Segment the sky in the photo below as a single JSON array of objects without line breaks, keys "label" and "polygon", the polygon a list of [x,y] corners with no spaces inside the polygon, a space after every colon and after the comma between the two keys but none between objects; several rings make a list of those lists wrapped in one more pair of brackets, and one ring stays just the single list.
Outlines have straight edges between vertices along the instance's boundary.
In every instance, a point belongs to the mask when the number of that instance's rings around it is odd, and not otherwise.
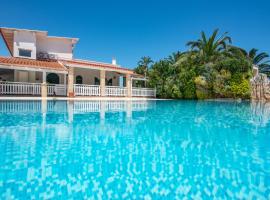
[{"label": "sky", "polygon": [[[199,38],[201,30],[204,30],[208,35],[212,33],[214,29],[219,28],[221,33],[228,31],[233,40],[233,44],[240,46],[248,50],[252,48],[256,48],[270,54],[270,0],[228,0],[224,1],[216,0],[165,0],[167,1],[151,0],[120,0],[108,1],[102,0],[84,1],[80,0],[72,1],[42,0],[44,1],[32,0],[0,0],[0,27],[6,27],[41,30],[47,30],[49,35],[81,38],[75,48],[74,57],[80,59],[86,59],[104,62],[111,62],[112,58],[116,58],[118,64],[124,67],[131,68],[136,67],[137,63],[142,56],[149,56],[155,61],[166,57],[176,51],[187,51],[186,43],[191,40],[195,40]],[[9,54],[4,43],[1,38],[0,43],[0,54],[5,56]]]}]

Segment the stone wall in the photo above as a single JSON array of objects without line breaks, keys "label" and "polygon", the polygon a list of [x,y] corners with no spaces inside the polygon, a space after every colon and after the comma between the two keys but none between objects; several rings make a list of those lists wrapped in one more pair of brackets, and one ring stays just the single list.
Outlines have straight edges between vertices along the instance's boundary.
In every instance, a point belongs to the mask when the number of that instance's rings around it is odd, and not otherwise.
[{"label": "stone wall", "polygon": [[251,86],[252,90],[251,94],[251,98],[254,100],[270,101],[270,82],[266,74],[257,73],[251,80]]}]

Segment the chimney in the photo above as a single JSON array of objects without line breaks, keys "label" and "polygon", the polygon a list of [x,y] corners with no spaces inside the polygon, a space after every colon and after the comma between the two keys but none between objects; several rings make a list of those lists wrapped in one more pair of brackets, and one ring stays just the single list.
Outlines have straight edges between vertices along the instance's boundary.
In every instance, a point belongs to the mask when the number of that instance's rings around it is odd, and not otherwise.
[{"label": "chimney", "polygon": [[117,65],[116,60],[114,57],[112,60],[112,65]]}]

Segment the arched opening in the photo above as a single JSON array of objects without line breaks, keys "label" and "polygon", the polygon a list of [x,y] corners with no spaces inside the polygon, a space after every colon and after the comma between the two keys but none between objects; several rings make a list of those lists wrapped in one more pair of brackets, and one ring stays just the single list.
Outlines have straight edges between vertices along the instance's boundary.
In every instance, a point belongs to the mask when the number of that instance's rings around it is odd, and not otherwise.
[{"label": "arched opening", "polygon": [[77,77],[76,75],[76,84],[82,84],[83,83],[83,79],[82,76],[78,75]]},{"label": "arched opening", "polygon": [[100,79],[96,77],[95,78],[95,85],[100,85]]},{"label": "arched opening", "polygon": [[57,74],[53,73],[49,73],[47,76],[47,83],[52,84],[59,84],[60,80],[59,82],[59,76]]},{"label": "arched opening", "polygon": [[106,85],[111,86],[112,86],[112,77],[111,79],[107,80],[109,79],[106,79]]}]

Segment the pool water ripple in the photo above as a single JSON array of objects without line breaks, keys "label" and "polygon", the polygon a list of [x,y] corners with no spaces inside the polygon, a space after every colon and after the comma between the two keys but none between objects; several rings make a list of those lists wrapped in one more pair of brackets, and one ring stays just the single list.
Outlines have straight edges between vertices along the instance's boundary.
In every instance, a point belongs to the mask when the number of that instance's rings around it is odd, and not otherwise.
[{"label": "pool water ripple", "polygon": [[0,101],[0,199],[161,199],[270,199],[270,104],[254,102],[175,101],[50,101],[46,102],[34,101]]}]

